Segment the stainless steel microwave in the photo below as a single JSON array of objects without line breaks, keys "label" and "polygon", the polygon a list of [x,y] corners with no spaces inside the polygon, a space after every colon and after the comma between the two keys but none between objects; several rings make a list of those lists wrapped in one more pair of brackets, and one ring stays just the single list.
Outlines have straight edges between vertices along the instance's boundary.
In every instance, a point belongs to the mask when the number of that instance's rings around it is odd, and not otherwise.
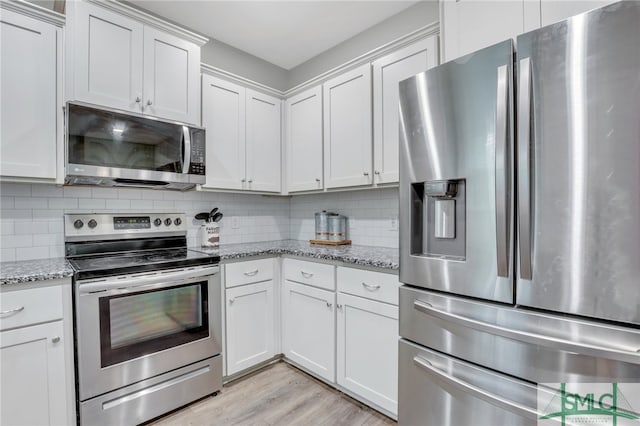
[{"label": "stainless steel microwave", "polygon": [[65,167],[66,172],[65,183],[107,186],[128,186],[183,190],[192,188],[197,184],[205,183],[205,128],[177,122],[75,102],[68,102],[66,106]]}]

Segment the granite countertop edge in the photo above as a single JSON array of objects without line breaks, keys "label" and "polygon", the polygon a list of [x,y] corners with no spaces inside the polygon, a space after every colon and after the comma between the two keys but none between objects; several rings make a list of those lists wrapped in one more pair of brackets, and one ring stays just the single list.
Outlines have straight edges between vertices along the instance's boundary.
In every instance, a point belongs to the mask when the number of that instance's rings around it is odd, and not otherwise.
[{"label": "granite countertop edge", "polygon": [[[213,255],[219,255],[222,262],[238,259],[269,255],[286,255],[325,260],[397,271],[399,266],[397,249],[371,246],[340,246],[334,247],[314,246],[304,241],[288,240],[251,243],[227,244],[215,249],[192,248]],[[74,272],[70,264],[63,258],[52,258],[35,260],[0,262],[0,285],[16,284],[67,278],[72,276]]]}]

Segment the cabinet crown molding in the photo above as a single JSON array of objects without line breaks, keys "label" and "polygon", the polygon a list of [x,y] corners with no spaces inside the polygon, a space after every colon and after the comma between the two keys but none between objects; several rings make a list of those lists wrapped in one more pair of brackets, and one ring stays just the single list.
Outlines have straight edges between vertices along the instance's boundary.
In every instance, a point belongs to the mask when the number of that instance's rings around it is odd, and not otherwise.
[{"label": "cabinet crown molding", "polygon": [[136,20],[144,24],[172,34],[176,36],[194,43],[201,47],[209,41],[208,37],[203,36],[157,17],[116,0],[84,0],[104,8]]},{"label": "cabinet crown molding", "polygon": [[6,0],[0,1],[0,9],[6,9],[18,13],[61,27],[65,24],[65,15],[56,12],[23,0]]}]

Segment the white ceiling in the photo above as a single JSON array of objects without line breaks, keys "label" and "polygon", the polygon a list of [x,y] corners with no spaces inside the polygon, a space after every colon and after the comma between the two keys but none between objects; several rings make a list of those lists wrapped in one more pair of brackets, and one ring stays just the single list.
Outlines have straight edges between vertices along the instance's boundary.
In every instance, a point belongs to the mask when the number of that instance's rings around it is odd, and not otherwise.
[{"label": "white ceiling", "polygon": [[327,50],[418,2],[401,0],[349,1],[261,1],[197,0],[132,0],[128,2],[210,37],[216,39],[288,70]]}]

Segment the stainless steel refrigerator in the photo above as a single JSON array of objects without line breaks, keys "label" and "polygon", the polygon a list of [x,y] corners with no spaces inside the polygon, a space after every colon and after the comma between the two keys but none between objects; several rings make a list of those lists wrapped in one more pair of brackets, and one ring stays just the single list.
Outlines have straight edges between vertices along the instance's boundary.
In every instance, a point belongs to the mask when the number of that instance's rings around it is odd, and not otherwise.
[{"label": "stainless steel refrigerator", "polygon": [[640,382],[640,1],[624,1],[518,36],[515,46],[511,39],[436,67],[400,83],[401,149],[400,202],[400,305],[399,384],[399,424],[404,425],[535,425],[541,413],[537,406],[537,384],[577,382]]}]

